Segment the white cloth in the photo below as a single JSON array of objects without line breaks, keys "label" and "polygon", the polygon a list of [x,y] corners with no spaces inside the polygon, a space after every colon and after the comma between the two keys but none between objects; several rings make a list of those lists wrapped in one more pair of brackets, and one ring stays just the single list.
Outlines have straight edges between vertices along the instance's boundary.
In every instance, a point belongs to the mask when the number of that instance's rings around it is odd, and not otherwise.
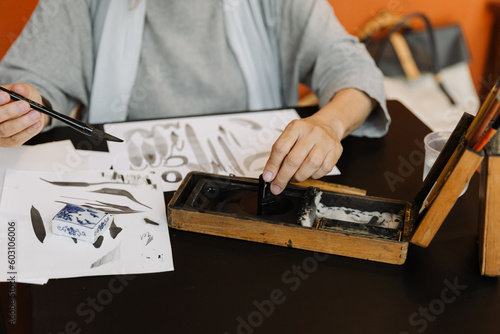
[{"label": "white cloth", "polygon": [[90,102],[89,123],[100,123],[126,120],[128,103],[135,80],[139,62],[146,8],[146,0],[141,0],[136,7],[132,9],[132,4],[127,0],[110,0],[109,7],[103,9],[107,11],[101,33],[94,73],[94,77]]},{"label": "white cloth", "polygon": [[[127,108],[136,76],[139,61],[146,10],[146,0],[141,0],[136,8],[130,9],[131,5],[129,1],[117,0],[109,0],[109,6],[94,2],[94,35],[99,41],[90,105],[89,123],[100,123],[125,121],[127,117]],[[252,110],[278,108],[283,107],[283,102],[277,38],[273,24],[275,19],[274,6],[272,0],[250,0],[246,1],[224,0],[224,15],[226,36],[243,75],[248,97],[248,108]],[[101,22],[103,11],[107,11],[103,22]]]},{"label": "white cloth", "polygon": [[280,66],[279,61],[277,39],[273,25],[275,21],[273,1],[250,0],[246,1],[224,0],[224,17],[226,36],[243,75],[246,85],[248,100],[248,109],[253,110],[278,108],[283,105],[280,80],[281,76],[279,72]]}]

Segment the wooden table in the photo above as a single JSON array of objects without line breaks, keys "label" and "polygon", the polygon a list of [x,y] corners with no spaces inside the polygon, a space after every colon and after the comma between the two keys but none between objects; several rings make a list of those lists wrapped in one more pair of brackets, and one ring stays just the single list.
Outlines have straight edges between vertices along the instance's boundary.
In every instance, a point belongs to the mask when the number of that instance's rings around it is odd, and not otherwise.
[{"label": "wooden table", "polygon": [[[496,278],[480,277],[478,265],[477,235],[478,175],[471,180],[467,194],[461,197],[429,247],[425,250],[411,244],[406,262],[403,266],[390,265],[269,245],[172,230],[170,234],[175,268],[174,272],[125,276],[112,276],[51,280],[44,286],[18,284],[18,326],[5,325],[10,332],[26,333],[22,326],[34,333],[284,333],[495,333],[500,329],[500,292]],[[421,182],[423,167],[423,136],[430,131],[399,103],[390,102],[389,107],[393,120],[389,134],[382,139],[348,138],[344,140],[344,153],[338,165],[343,175],[326,178],[333,182],[366,189],[369,195],[411,201]],[[50,140],[69,133],[67,129],[58,133],[46,134],[38,140]],[[9,285],[2,283],[0,296],[5,302]]]}]

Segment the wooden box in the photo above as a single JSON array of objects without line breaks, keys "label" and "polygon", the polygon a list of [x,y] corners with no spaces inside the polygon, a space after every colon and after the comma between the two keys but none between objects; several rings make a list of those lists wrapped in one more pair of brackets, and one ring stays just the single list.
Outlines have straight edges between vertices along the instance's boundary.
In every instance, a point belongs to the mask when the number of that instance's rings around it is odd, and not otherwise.
[{"label": "wooden box", "polygon": [[479,256],[480,264],[480,274],[487,276],[500,276],[500,216],[497,211],[500,206],[500,136],[497,134],[492,141],[486,148],[486,156],[481,167],[480,192],[480,213],[478,229]]},{"label": "wooden box", "polygon": [[352,194],[349,190],[342,192],[342,187],[337,191],[322,190],[321,203],[328,206],[336,206],[358,211],[388,213],[401,220],[398,228],[393,229],[323,218],[322,223],[314,227],[305,227],[299,224],[300,209],[307,188],[294,185],[289,185],[280,196],[280,207],[273,215],[257,216],[258,179],[234,177],[194,172],[188,174],[168,205],[167,210],[169,225],[173,228],[189,231],[327,253],[393,264],[403,264],[406,259],[409,242],[425,247],[429,244],[468,181],[481,162],[483,156],[467,149],[448,177],[443,189],[428,208],[423,216],[418,214],[423,200],[416,203]]}]

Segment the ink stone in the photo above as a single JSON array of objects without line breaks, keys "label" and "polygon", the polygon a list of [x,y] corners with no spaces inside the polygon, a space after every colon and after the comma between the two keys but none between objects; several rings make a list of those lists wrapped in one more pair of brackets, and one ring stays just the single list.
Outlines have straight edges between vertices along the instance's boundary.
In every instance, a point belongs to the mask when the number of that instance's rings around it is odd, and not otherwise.
[{"label": "ink stone", "polygon": [[93,243],[109,228],[111,221],[109,213],[94,209],[79,206],[71,204],[67,204],[63,209],[56,214],[52,221],[52,232],[57,235],[65,236],[78,239],[86,242]]}]

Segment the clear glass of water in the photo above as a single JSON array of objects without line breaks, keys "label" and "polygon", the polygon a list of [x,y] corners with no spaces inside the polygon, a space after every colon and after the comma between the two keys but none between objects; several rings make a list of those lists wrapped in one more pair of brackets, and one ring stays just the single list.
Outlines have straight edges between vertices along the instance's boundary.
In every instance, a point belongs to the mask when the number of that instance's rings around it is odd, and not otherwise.
[{"label": "clear glass of water", "polygon": [[[424,140],[425,154],[425,160],[423,178],[424,180],[427,175],[446,143],[452,132],[444,131],[438,131],[436,132],[432,132],[425,136]],[[464,194],[467,189],[468,183],[460,195],[460,196]]]}]

